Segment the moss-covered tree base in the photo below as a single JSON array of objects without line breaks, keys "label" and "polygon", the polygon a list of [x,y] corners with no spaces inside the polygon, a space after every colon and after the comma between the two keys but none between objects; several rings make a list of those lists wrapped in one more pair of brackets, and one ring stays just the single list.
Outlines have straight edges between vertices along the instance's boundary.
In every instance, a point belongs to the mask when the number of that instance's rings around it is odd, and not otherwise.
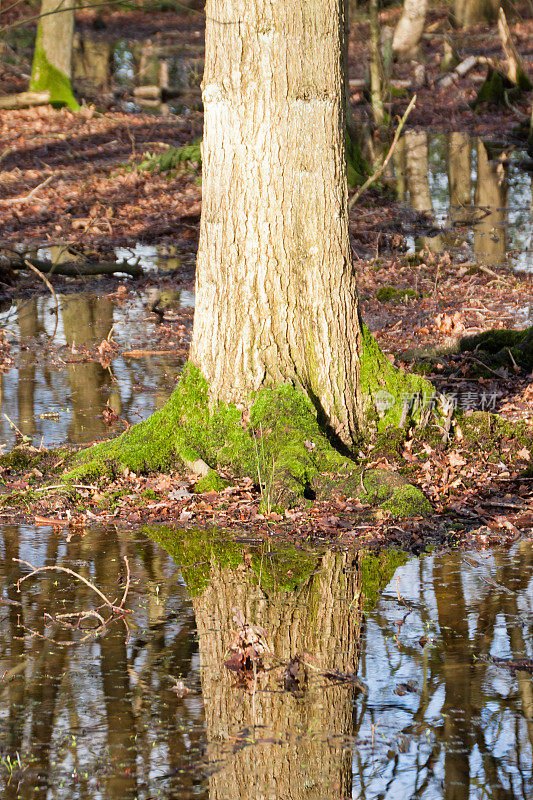
[{"label": "moss-covered tree base", "polygon": [[42,35],[41,26],[39,26],[35,46],[30,84],[30,91],[50,91],[50,104],[58,109],[65,106],[77,112],[80,108],[73,94],[70,78],[50,63],[46,55],[42,42]]},{"label": "moss-covered tree base", "polygon": [[533,86],[528,76],[522,71],[518,72],[517,82],[513,83],[506,75],[499,71],[489,67],[487,76],[480,88],[477,96],[471,106],[476,109],[484,104],[498,106],[504,106],[516,100],[525,92],[530,92]]},{"label": "moss-covered tree base", "polygon": [[[248,420],[245,426],[240,410],[229,404],[210,405],[207,383],[193,365],[188,364],[175,391],[164,407],[114,440],[95,445],[78,454],[64,478],[68,483],[115,474],[126,467],[134,472],[167,471],[181,467],[202,475],[196,486],[196,491],[219,490],[225,485],[219,473],[235,476],[251,476],[260,486],[265,510],[291,507],[306,498],[326,499],[334,494],[358,496],[367,501],[376,502],[396,516],[417,516],[431,513],[431,506],[420,491],[407,483],[396,473],[374,469],[365,471],[348,457],[337,450],[320,427],[315,409],[304,394],[288,384],[258,392],[251,406]],[[361,382],[364,396],[368,398],[369,426],[375,429],[400,422],[403,395],[428,391],[429,384],[417,375],[411,376],[395,369],[381,352],[369,333],[365,329],[365,357],[361,365]]]}]

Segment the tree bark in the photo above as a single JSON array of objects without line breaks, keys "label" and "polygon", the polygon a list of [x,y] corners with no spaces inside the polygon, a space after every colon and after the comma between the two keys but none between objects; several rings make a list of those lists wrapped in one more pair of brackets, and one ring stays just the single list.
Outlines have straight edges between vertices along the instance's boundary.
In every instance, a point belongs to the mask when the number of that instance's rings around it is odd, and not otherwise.
[{"label": "tree bark", "polygon": [[360,414],[357,375],[361,335],[348,229],[344,126],[344,0],[275,0],[266,6],[259,0],[208,0],[206,10],[206,60],[203,87],[205,116],[203,146],[203,204],[197,268],[195,319],[191,359],[209,383],[211,397],[245,407],[253,391],[289,381],[305,391],[344,442],[352,441]]},{"label": "tree bark", "polygon": [[38,27],[31,74],[30,91],[50,91],[50,102],[54,105],[66,105],[73,109],[77,109],[78,105],[72,93],[71,82],[72,54],[74,27],[74,3],[69,0],[41,0],[41,15]]},{"label": "tree bark", "polygon": [[404,4],[402,14],[394,32],[393,44],[392,45],[394,54],[400,59],[405,60],[416,58],[425,23],[427,8],[427,0],[404,0]]}]

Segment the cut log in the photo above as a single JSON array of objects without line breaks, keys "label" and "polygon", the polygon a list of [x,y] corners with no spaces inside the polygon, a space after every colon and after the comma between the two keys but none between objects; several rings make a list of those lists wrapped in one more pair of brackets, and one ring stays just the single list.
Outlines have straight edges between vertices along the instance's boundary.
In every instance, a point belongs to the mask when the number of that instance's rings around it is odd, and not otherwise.
[{"label": "cut log", "polygon": [[20,109],[33,106],[47,105],[50,101],[50,91],[28,91],[16,94],[0,96],[0,109],[11,110],[16,109]]},{"label": "cut log", "polygon": [[436,80],[440,88],[445,88],[453,84],[459,79],[466,76],[474,67],[486,65],[494,66],[491,59],[483,56],[476,56],[472,55],[465,59],[459,64],[455,68],[452,72],[447,73]]}]

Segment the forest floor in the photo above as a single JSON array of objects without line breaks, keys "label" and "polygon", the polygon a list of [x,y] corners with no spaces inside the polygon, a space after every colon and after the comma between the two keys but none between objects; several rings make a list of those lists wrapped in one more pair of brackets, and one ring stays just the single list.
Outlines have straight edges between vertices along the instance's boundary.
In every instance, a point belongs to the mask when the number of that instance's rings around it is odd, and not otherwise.
[{"label": "forest floor", "polygon": [[[195,477],[179,474],[141,476],[126,472],[107,485],[39,492],[42,475],[35,469],[16,471],[6,458],[0,468],[1,491],[0,518],[77,527],[112,521],[128,524],[173,520],[182,525],[214,525],[247,531],[254,536],[277,534],[297,539],[316,537],[368,545],[391,543],[422,550],[429,540],[483,546],[529,534],[533,529],[533,480],[531,470],[533,431],[533,376],[517,366],[481,368],[474,353],[457,353],[459,338],[495,328],[520,328],[521,315],[533,297],[533,274],[514,271],[508,264],[487,266],[458,251],[434,254],[427,246],[415,257],[406,250],[406,235],[430,236],[433,219],[397,201],[386,181],[365,194],[351,216],[350,227],[363,317],[391,360],[409,370],[424,360],[420,345],[426,350],[425,373],[439,391],[453,396],[463,418],[484,413],[489,432],[474,443],[462,437],[460,417],[451,441],[428,444],[413,430],[396,452],[368,451],[366,464],[403,472],[427,494],[436,511],[432,518],[394,521],[360,500],[341,497],[278,514],[260,514],[261,495],[254,475],[218,493],[194,494]],[[110,277],[74,279],[52,276],[56,294],[81,291],[107,296],[116,306],[126,306],[147,289],[194,291],[194,263],[201,207],[201,188],[195,168],[170,175],[136,169],[146,151],[162,153],[168,145],[185,145],[202,135],[202,112],[164,116],[124,110],[129,98],[122,93],[109,96],[103,106],[86,105],[78,115],[45,107],[0,113],[0,213],[2,217],[0,290],[2,306],[49,292],[34,274],[13,269],[13,250],[31,255],[41,248],[56,248],[93,262],[115,260],[115,248],[154,244],[181,260],[181,269],[147,273],[138,280]],[[475,136],[512,143],[520,114],[528,114],[528,97],[511,108],[471,110],[486,69],[476,69],[446,89],[438,88],[438,78],[446,20],[444,9],[432,12],[424,42],[424,78],[408,127],[433,131],[465,131]],[[150,38],[163,43],[173,37],[196,42],[204,36],[202,16],[103,10],[79,12],[78,29],[95,31],[101,37]],[[40,338],[14,342],[4,335],[0,344],[1,371],[15,370],[21,350],[31,348],[42,361],[56,365],[95,361],[106,367],[126,349],[112,338],[71,350]],[[131,334],[138,352],[169,352],[185,362],[192,329],[193,309],[183,308],[170,314],[145,307],[145,325],[137,323]],[[455,45],[462,59],[472,54],[501,56],[496,32],[481,26],[463,34],[454,33]],[[362,78],[367,57],[368,28],[363,21],[352,26],[350,45],[350,77]],[[533,76],[533,21],[523,16],[510,26],[528,71]],[[0,67],[0,91],[13,92],[26,89],[27,58],[21,45],[16,69]],[[362,93],[352,92],[355,116],[367,124],[371,114]],[[394,76],[415,83],[417,64],[397,65]],[[390,104],[391,117],[401,116],[409,99],[401,96]],[[497,412],[508,427],[492,431],[491,412]],[[398,9],[382,12],[382,22],[394,24]],[[155,332],[149,321],[159,320]]]}]

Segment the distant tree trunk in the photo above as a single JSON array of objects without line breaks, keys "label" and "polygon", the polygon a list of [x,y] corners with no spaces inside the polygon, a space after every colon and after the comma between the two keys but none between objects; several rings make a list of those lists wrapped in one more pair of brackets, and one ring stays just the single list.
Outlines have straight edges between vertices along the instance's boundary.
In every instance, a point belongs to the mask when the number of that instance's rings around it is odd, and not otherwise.
[{"label": "distant tree trunk", "polygon": [[274,0],[266,6],[261,0],[208,0],[206,8],[206,60],[203,87],[205,129],[203,141],[203,205],[197,266],[196,303],[191,359],[207,380],[213,399],[245,405],[255,390],[289,381],[301,387],[317,402],[334,431],[346,442],[352,441],[360,414],[357,379],[361,332],[348,230],[345,148],[344,35],[343,0]]},{"label": "distant tree trunk", "polygon": [[480,23],[486,23],[495,21],[498,16],[499,5],[503,5],[501,0],[455,0],[454,11],[454,18],[455,24],[459,27],[468,27]]},{"label": "distant tree trunk", "polygon": [[31,91],[50,91],[50,102],[54,105],[61,106],[65,105],[73,109],[77,109],[78,105],[73,95],[71,85],[71,71],[74,25],[74,13],[72,0],[42,0],[41,7],[41,16],[38,27],[34,53],[30,86]]},{"label": "distant tree trunk", "polygon": [[395,55],[400,59],[404,60],[415,59],[418,53],[419,46],[425,23],[427,8],[427,0],[404,0],[403,12],[395,29],[392,47]]},{"label": "distant tree trunk", "polygon": [[370,73],[371,103],[375,122],[378,127],[382,126],[385,121],[385,112],[383,102],[383,92],[384,74],[380,46],[380,34],[378,10],[378,0],[370,0],[369,16],[370,18]]}]

